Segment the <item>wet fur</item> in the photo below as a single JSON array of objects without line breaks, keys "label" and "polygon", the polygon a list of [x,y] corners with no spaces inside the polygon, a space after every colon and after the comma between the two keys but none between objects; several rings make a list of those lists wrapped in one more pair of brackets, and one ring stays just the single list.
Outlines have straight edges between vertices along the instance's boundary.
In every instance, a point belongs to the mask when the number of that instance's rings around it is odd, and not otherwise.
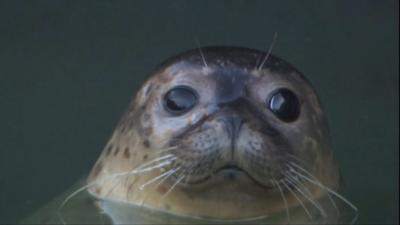
[{"label": "wet fur", "polygon": [[[248,215],[243,211],[243,217],[257,213],[265,214],[286,209],[288,214],[290,206],[301,205],[307,214],[306,202],[311,204],[324,214],[323,209],[314,200],[327,193],[334,193],[338,186],[338,170],[330,146],[327,126],[319,101],[311,85],[296,69],[286,62],[268,53],[250,49],[231,47],[209,47],[201,49],[201,54],[195,49],[171,58],[155,69],[149,79],[142,87],[118,124],[113,135],[93,169],[88,179],[90,193],[101,199],[112,199],[137,204],[147,204],[151,207],[171,211],[196,215],[196,208],[190,209],[189,204],[191,198],[200,199],[201,205],[207,205],[211,195],[203,194],[216,183],[207,184],[207,180],[220,169],[229,166],[240,168],[254,183],[260,191],[265,190],[267,200],[270,195],[280,200],[269,203],[259,198],[257,205],[265,205],[266,212],[250,210]],[[199,94],[206,96],[191,112],[178,118],[168,115],[162,108],[162,97],[171,88],[183,79],[188,84],[202,90]],[[298,120],[289,124],[284,123],[272,115],[262,103],[270,92],[277,87],[285,87],[291,89],[301,99],[301,114]],[[244,121],[234,145],[221,118],[228,113],[240,116]],[[162,199],[157,202],[180,201],[185,205],[156,205],[150,198],[159,195]],[[206,208],[196,216],[216,216],[212,210]],[[234,212],[220,213],[221,218],[229,218],[237,216]],[[198,185],[205,192],[201,195],[195,190]],[[180,200],[181,193],[185,193],[184,200]],[[234,195],[230,201],[237,201]]]}]

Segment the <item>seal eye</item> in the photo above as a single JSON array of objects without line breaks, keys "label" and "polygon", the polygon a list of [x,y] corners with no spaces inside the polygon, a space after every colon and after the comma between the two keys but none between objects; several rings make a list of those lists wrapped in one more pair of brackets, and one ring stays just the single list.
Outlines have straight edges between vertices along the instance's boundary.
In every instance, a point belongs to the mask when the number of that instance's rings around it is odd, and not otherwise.
[{"label": "seal eye", "polygon": [[298,117],[300,113],[300,104],[298,99],[295,94],[291,91],[287,89],[281,88],[283,89],[278,89],[272,96],[269,101],[268,106],[269,110],[270,110],[281,120],[285,122],[291,122],[295,121]]},{"label": "seal eye", "polygon": [[178,86],[168,91],[164,97],[163,104],[165,109],[172,114],[177,116],[183,114],[191,109],[197,104],[198,100],[198,95],[196,91],[191,88],[187,86]]}]

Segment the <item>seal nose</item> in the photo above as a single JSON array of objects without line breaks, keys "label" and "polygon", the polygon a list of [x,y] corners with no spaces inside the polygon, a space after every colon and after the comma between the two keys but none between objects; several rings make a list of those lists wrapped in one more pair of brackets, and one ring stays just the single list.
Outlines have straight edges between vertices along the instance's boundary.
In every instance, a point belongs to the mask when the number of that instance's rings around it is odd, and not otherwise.
[{"label": "seal nose", "polygon": [[222,120],[225,124],[225,128],[230,138],[231,137],[233,141],[234,140],[236,139],[240,131],[241,126],[243,121],[242,122],[242,118],[236,115],[228,115],[222,118]]},{"label": "seal nose", "polygon": [[238,98],[229,102],[219,103],[218,105],[220,108],[220,121],[221,119],[225,126],[225,128],[229,136],[232,140],[234,142],[238,135],[243,122],[243,118],[239,115],[239,108],[244,106],[241,106],[242,98]]},{"label": "seal nose", "polygon": [[228,151],[226,153],[230,161],[233,161],[235,157],[235,149],[236,144],[242,124],[242,118],[236,114],[224,114],[220,119],[220,120],[224,125],[225,130],[230,140],[230,147]]}]

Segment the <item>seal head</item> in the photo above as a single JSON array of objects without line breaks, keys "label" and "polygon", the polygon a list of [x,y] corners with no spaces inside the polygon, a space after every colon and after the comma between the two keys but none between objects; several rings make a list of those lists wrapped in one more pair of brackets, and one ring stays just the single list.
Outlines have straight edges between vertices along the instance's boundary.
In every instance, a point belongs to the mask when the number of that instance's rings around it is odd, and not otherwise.
[{"label": "seal head", "polygon": [[335,190],[338,185],[338,170],[330,147],[328,131],[320,103],[311,85],[299,71],[283,60],[258,50],[236,47],[205,47],[200,50],[194,49],[170,58],[155,69],[138,93],[116,128],[111,138],[89,176],[89,193],[101,199],[122,202],[186,216],[225,219],[237,219],[267,216],[310,200],[317,199],[326,194],[322,186]]}]

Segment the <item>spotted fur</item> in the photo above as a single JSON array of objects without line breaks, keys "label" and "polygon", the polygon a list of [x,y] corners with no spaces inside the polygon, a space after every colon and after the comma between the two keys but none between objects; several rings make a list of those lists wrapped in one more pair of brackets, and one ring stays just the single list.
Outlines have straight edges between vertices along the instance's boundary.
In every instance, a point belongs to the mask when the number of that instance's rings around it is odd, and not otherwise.
[{"label": "spotted fur", "polygon": [[[334,190],[338,182],[338,172],[329,144],[329,137],[324,116],[317,96],[310,84],[297,70],[288,63],[274,56],[270,55],[260,69],[257,64],[268,54],[252,49],[229,47],[202,47],[202,55],[195,49],[169,59],[154,70],[149,78],[138,92],[115,129],[114,133],[94,167],[88,180],[89,184],[96,184],[88,191],[99,198],[116,200],[186,215],[229,218],[259,216],[284,209],[284,204],[274,182],[284,180],[288,169],[288,162],[293,161],[293,157],[304,164],[301,165]],[[292,90],[301,101],[301,113],[296,121],[288,123],[282,122],[266,108],[266,100],[273,91],[283,87]],[[180,116],[173,116],[164,109],[162,102],[166,92],[177,85],[186,85],[195,89],[200,97],[197,105],[189,112]],[[242,121],[240,129],[235,137],[226,121],[227,116],[240,117]],[[160,167],[146,172],[134,172],[146,164]],[[286,193],[288,205],[298,205],[296,199]],[[222,211],[216,213],[213,207],[221,203],[224,207]],[[315,198],[322,192],[310,188]],[[162,157],[167,158],[151,165],[151,161]],[[224,168],[240,169],[239,173],[224,170]],[[112,175],[126,173],[118,177]],[[164,173],[167,179],[161,179]],[[240,208],[241,214],[236,214]]]}]

